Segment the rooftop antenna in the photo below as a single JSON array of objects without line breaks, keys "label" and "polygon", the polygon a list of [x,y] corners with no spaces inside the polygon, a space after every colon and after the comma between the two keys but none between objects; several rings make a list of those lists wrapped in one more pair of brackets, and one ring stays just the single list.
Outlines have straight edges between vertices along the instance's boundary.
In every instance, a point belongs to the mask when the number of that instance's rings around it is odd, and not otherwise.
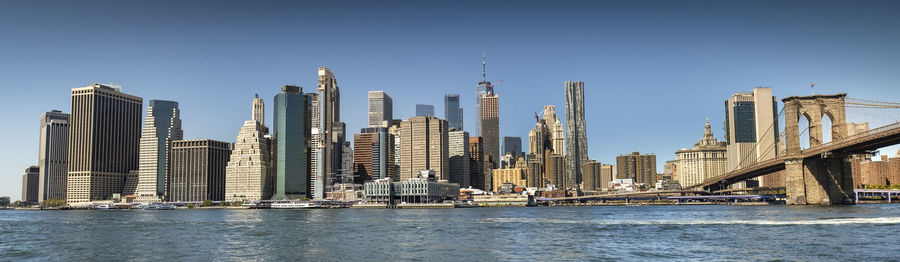
[{"label": "rooftop antenna", "polygon": [[486,82],[486,54],[483,50],[483,60],[482,58],[483,62],[483,81],[481,82]]}]

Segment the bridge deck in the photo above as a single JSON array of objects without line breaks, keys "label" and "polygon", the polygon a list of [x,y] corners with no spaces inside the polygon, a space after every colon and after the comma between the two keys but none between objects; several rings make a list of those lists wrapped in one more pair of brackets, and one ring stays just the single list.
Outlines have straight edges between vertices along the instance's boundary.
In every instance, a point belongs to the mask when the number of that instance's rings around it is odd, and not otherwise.
[{"label": "bridge deck", "polygon": [[[851,136],[843,139],[815,146],[802,150],[800,155],[803,159],[817,157],[822,157],[834,153],[841,155],[858,153],[900,143],[900,122],[887,125]],[[757,162],[746,167],[729,172],[723,175],[705,180],[701,183],[685,187],[686,189],[695,188],[703,188],[718,184],[731,184],[748,179],[776,172],[785,169],[785,162],[788,157],[782,156],[776,158]]]}]

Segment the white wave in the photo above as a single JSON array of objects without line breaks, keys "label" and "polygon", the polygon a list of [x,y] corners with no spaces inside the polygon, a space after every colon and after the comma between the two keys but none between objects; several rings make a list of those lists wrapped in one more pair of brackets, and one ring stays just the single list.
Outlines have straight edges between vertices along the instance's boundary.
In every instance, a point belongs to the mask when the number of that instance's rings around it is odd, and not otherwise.
[{"label": "white wave", "polygon": [[900,224],[900,217],[878,217],[874,218],[838,218],[795,220],[719,220],[695,219],[669,220],[582,220],[560,219],[524,218],[490,218],[482,220],[486,223],[537,223],[560,224],[589,224],[612,225],[771,225],[775,226],[780,225],[831,225],[854,224]]}]

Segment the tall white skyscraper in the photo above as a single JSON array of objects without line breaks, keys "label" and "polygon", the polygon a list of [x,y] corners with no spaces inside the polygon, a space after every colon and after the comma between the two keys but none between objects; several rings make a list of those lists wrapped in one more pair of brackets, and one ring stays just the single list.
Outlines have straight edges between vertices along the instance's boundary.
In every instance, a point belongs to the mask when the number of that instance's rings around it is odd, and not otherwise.
[{"label": "tall white skyscraper", "polygon": [[320,199],[325,197],[325,191],[335,182],[335,178],[341,169],[341,153],[343,146],[343,127],[340,122],[340,92],[336,80],[332,71],[324,67],[319,67],[318,72],[317,99],[315,105],[317,112],[317,121],[313,136],[316,140],[313,155],[316,159],[313,163],[317,166],[312,169],[316,172],[311,177],[312,183],[311,187],[313,198]]},{"label": "tall white skyscraper", "polygon": [[49,199],[59,199],[61,200],[66,198],[67,149],[68,128],[69,115],[57,110],[53,110],[42,115],[40,121],[39,163],[38,200],[40,202]]},{"label": "tall white skyscraper", "polygon": [[139,165],[139,177],[137,189],[137,201],[160,201],[164,196],[166,192],[169,150],[172,141],[184,139],[181,127],[180,113],[177,102],[158,100],[150,100],[140,142]]}]

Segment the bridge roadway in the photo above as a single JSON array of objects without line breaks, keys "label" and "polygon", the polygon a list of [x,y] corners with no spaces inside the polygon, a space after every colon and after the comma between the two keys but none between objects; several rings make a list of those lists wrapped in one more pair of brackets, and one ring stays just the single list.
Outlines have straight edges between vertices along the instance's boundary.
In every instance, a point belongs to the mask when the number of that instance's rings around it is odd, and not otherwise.
[{"label": "bridge roadway", "polygon": [[[803,159],[811,158],[828,157],[831,155],[845,155],[859,153],[863,153],[869,150],[873,150],[890,145],[900,144],[900,122],[888,125],[850,136],[843,139],[811,147],[800,152]],[[698,188],[706,188],[718,184],[725,186],[748,179],[776,172],[785,169],[785,162],[787,158],[784,156],[772,159],[761,161],[740,169],[729,172],[723,175],[705,180],[701,183],[685,187],[685,189]]]}]

